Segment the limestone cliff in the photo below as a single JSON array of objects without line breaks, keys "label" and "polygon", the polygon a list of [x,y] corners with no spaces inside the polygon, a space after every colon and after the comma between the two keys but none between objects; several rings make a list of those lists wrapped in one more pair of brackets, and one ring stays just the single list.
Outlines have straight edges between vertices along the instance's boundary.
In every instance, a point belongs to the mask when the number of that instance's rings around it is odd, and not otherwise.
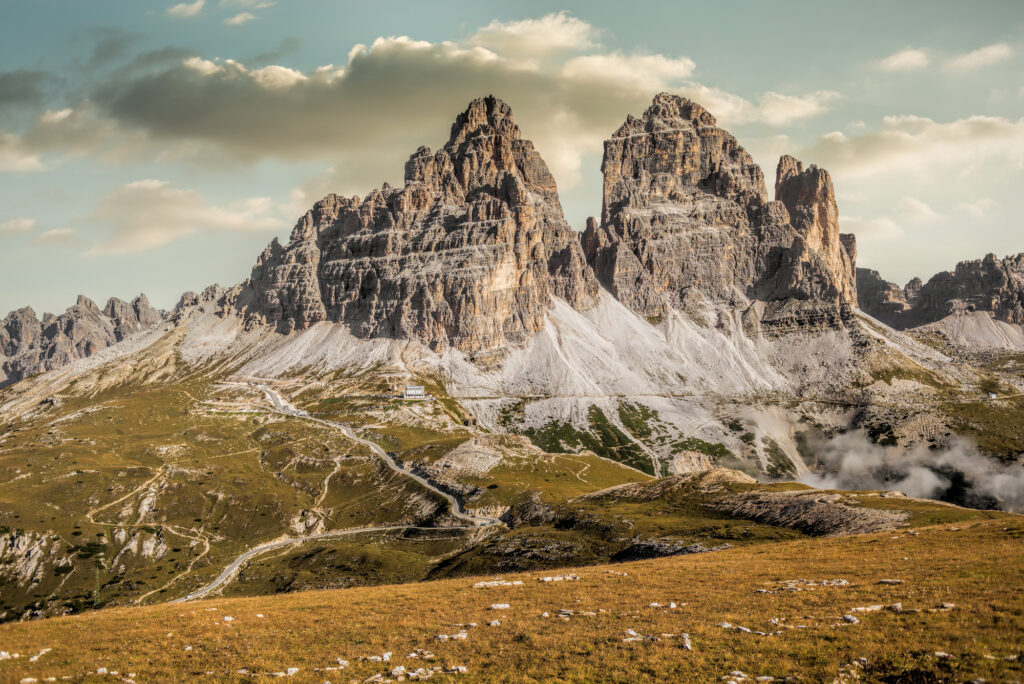
[{"label": "limestone cliff", "polygon": [[0,388],[36,373],[57,368],[117,343],[133,333],[156,324],[162,319],[162,313],[151,306],[144,294],[129,302],[112,297],[102,310],[90,298],[79,295],[76,304],[60,315],[44,314],[41,320],[31,308],[25,307],[12,312],[0,322]]},{"label": "limestone cliff", "polygon": [[580,310],[595,303],[598,285],[586,262],[576,234],[564,219],[554,178],[530,141],[523,139],[508,106],[493,96],[473,101],[454,123],[448,142],[435,153],[422,146],[406,163],[404,187],[384,186],[361,199],[329,195],[315,205],[296,225],[286,246],[273,241],[260,257],[249,282],[256,300],[246,308],[250,321],[271,323],[284,333],[322,321],[345,322],[356,336],[417,339],[436,349],[451,346],[470,353],[523,342],[540,329],[552,296],[561,297]]},{"label": "limestone cliff", "polygon": [[995,320],[1016,325],[1024,325],[1024,253],[1000,259],[991,253],[983,259],[959,262],[953,272],[944,272],[934,275],[924,284],[916,277],[904,288],[883,280],[877,272],[859,270],[858,296],[864,311],[890,325],[900,329],[919,326],[938,321],[952,314],[970,312],[988,312]]},{"label": "limestone cliff", "polygon": [[668,307],[694,311],[740,307],[753,327],[779,331],[808,326],[839,326],[855,303],[855,242],[852,235],[840,236],[834,190],[828,173],[813,166],[805,170],[797,160],[783,156],[776,175],[776,201],[770,201],[761,170],[731,134],[718,127],[713,116],[701,106],[682,97],[661,93],[640,119],[630,116],[605,144],[603,209],[600,223],[591,220],[581,239],[588,260],[600,282],[628,307],[648,317],[660,316]]}]

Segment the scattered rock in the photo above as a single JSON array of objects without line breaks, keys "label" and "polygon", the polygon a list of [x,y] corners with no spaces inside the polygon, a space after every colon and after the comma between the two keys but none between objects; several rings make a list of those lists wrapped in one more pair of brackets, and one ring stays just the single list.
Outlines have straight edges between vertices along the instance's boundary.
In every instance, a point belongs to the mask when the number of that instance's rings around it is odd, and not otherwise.
[{"label": "scattered rock", "polygon": [[472,588],[482,588],[512,586],[519,586],[523,585],[523,582],[519,580],[512,581],[500,580],[493,580],[489,581],[480,581],[472,585]]}]

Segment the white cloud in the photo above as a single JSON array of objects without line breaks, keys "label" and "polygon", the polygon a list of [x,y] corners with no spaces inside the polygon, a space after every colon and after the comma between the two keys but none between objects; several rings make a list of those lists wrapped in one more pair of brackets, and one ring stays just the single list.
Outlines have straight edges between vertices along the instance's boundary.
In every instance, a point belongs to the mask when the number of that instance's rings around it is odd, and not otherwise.
[{"label": "white cloud", "polygon": [[73,229],[69,228],[60,228],[47,231],[41,234],[36,238],[36,242],[40,244],[60,244],[75,241],[77,238]]},{"label": "white cloud", "polygon": [[171,7],[166,10],[167,15],[177,17],[193,17],[199,15],[202,11],[205,4],[205,0],[196,0],[191,3],[180,3]]},{"label": "white cloud", "polygon": [[977,218],[982,218],[1000,206],[998,202],[990,198],[985,197],[969,202],[961,202],[957,203],[956,208],[961,211]]},{"label": "white cloud", "polygon": [[214,62],[197,56],[187,58],[182,62],[183,66],[203,76],[209,76],[217,73],[221,71],[221,67]]},{"label": "white cloud", "polygon": [[279,230],[286,225],[277,217],[275,209],[268,198],[250,198],[226,207],[211,206],[197,191],[177,188],[163,180],[145,179],[123,185],[105,197],[91,219],[111,229],[111,236],[103,243],[90,250],[91,254],[139,252],[161,246],[178,239],[202,231],[262,231]]},{"label": "white cloud", "polygon": [[839,94],[833,91],[818,91],[802,96],[793,96],[770,92],[766,93],[761,97],[757,115],[755,119],[774,126],[782,126],[796,120],[810,118],[821,115],[828,111],[827,103],[839,97]]},{"label": "white cloud", "polygon": [[680,93],[705,106],[716,118],[719,125],[727,127],[755,123],[762,123],[774,126],[783,126],[797,120],[818,116],[828,111],[827,103],[838,98],[839,94],[833,91],[818,91],[799,96],[787,95],[770,91],[761,95],[757,103],[720,89],[697,84],[689,83],[678,89]]},{"label": "white cloud", "polygon": [[877,130],[850,136],[838,131],[821,136],[813,146],[801,152],[801,157],[812,160],[838,173],[851,177],[898,171],[927,175],[940,169],[947,173],[952,168],[955,173],[963,174],[984,165],[1001,160],[1016,168],[1024,164],[1024,117],[1015,121],[1000,117],[977,115],[944,123],[917,116],[886,116]]},{"label": "white cloud", "polygon": [[695,63],[689,58],[672,58],[661,55],[626,55],[616,52],[608,54],[583,56],[571,59],[562,67],[561,74],[565,79],[597,84],[605,83],[615,88],[629,87],[642,90],[656,91],[673,82],[677,82],[690,76],[695,68]]},{"label": "white cloud", "polygon": [[946,62],[946,68],[953,71],[965,71],[987,66],[1009,59],[1014,53],[1013,48],[1005,43],[998,43],[978,49],[951,59]]},{"label": "white cloud", "polygon": [[918,199],[907,196],[902,196],[897,202],[895,208],[904,219],[913,222],[928,222],[943,218],[943,215],[936,211],[926,203]]},{"label": "white cloud", "polygon": [[244,11],[224,20],[224,24],[231,26],[238,26],[257,18],[254,14],[248,11]]},{"label": "white cloud", "polygon": [[589,23],[569,15],[564,11],[539,18],[508,22],[493,21],[479,30],[467,40],[469,45],[480,46],[511,56],[537,57],[552,53],[568,51],[578,51],[598,46],[599,31]]},{"label": "white cloud", "polygon": [[929,66],[931,59],[926,51],[907,47],[879,61],[879,65],[882,70],[891,72],[916,70]]},{"label": "white cloud", "polygon": [[37,223],[35,219],[25,218],[16,218],[0,223],[0,232],[7,233],[19,233],[30,232],[36,229]]}]

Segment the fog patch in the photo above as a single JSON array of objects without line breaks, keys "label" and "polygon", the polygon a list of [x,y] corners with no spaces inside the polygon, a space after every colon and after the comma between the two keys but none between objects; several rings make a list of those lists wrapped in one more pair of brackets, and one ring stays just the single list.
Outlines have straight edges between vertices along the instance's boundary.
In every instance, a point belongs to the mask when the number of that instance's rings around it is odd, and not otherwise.
[{"label": "fog patch", "polygon": [[800,481],[818,488],[850,490],[897,490],[911,497],[935,499],[969,507],[1024,512],[1024,466],[1017,464],[1004,464],[981,454],[967,440],[957,439],[948,447],[940,449],[922,447],[906,448],[895,446],[881,446],[872,442],[864,431],[858,430],[840,435],[822,444],[817,451],[819,466],[818,471],[803,475]]}]

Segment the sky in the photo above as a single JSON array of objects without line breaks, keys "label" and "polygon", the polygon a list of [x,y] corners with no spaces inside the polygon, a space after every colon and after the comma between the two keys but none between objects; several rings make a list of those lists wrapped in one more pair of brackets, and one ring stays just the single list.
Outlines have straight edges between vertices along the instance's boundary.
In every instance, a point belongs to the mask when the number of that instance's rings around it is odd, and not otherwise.
[{"label": "sky", "polygon": [[959,260],[1024,252],[1024,2],[947,0],[848,3],[744,0],[721,2],[548,2],[291,0],[0,0],[0,313],[24,306],[60,313],[81,293],[99,302],[145,292],[156,307],[171,308],[182,292],[244,281],[262,248],[276,236],[285,239],[299,216],[327,192],[363,196],[382,183],[402,184],[404,161],[421,145],[440,148],[456,115],[474,98],[492,93],[509,103],[522,130],[552,168],[568,221],[581,231],[587,216],[600,216],[602,144],[630,113],[638,117],[660,90],[681,94],[702,103],[763,167],[771,189],[778,157],[785,152],[829,170],[835,183],[842,229],[858,235],[859,263],[898,283],[953,268]]}]

